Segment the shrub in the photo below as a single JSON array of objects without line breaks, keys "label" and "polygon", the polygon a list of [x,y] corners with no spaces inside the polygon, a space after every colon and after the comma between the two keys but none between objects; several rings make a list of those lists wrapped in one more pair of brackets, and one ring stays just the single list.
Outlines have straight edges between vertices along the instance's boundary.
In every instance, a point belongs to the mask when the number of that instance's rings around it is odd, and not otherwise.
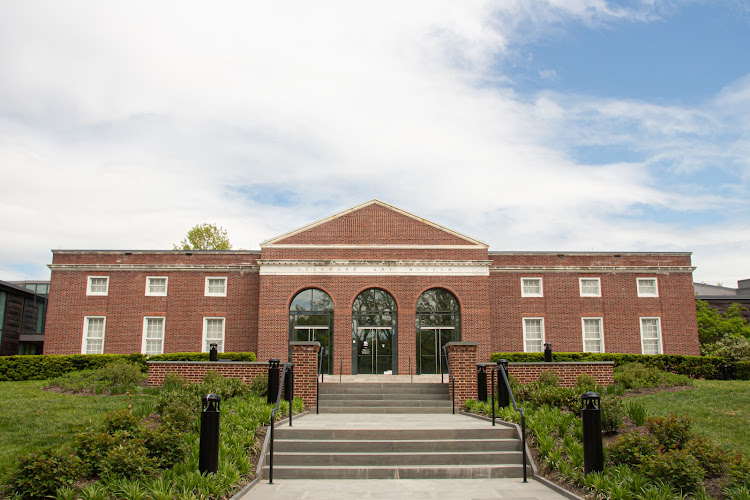
[{"label": "shrub", "polygon": [[209,393],[213,393],[219,395],[223,401],[233,397],[242,396],[250,393],[250,387],[240,380],[235,378],[225,377],[213,371],[207,371],[202,382],[196,389],[198,395],[202,396]]},{"label": "shrub", "polygon": [[582,393],[592,391],[596,391],[598,387],[596,380],[588,374],[580,374],[576,381],[575,388],[577,392]]},{"label": "shrub", "polygon": [[548,370],[541,373],[538,380],[538,384],[544,386],[553,387],[555,388],[559,386],[559,378],[557,374],[552,370]]},{"label": "shrub", "polygon": [[646,425],[650,433],[664,450],[668,450],[674,448],[681,449],[689,441],[692,436],[691,425],[691,418],[672,414],[662,417],[650,417],[646,419]]},{"label": "shrub", "polygon": [[[151,356],[147,359],[150,361],[209,361],[209,353],[195,352],[188,352],[184,353],[171,353]],[[256,362],[257,360],[256,354],[251,352],[227,352],[225,353],[218,353],[218,358],[235,361],[250,362]]]},{"label": "shrub", "polygon": [[606,433],[615,432],[623,424],[625,411],[623,402],[620,397],[613,395],[603,395],[601,398],[601,417],[602,431]]},{"label": "shrub", "polygon": [[638,465],[646,458],[658,453],[658,448],[651,438],[638,432],[628,432],[621,435],[607,448],[609,460],[614,464]]},{"label": "shrub", "polygon": [[117,394],[132,390],[143,383],[146,377],[140,364],[122,359],[117,359],[97,369],[69,372],[51,381],[49,386],[76,393],[87,392],[97,394],[107,393]]},{"label": "shrub", "polygon": [[140,423],[138,418],[133,415],[130,408],[113,411],[105,413],[104,431],[110,434],[113,434],[118,431],[132,432],[136,430]]},{"label": "shrub", "polygon": [[718,477],[722,475],[729,459],[728,454],[721,448],[715,445],[705,438],[699,437],[694,437],[684,446],[684,450],[696,458],[709,477]]},{"label": "shrub", "polygon": [[161,385],[162,389],[166,390],[170,390],[178,388],[183,387],[186,383],[184,379],[179,373],[173,372],[168,372],[165,376]]},{"label": "shrub", "polygon": [[[719,357],[672,355],[652,355],[611,353],[555,352],[552,356],[556,362],[607,361],[613,361],[616,367],[627,363],[638,362],[650,367],[695,378],[717,379],[721,377],[721,367],[725,360]],[[505,359],[511,362],[543,362],[543,353],[515,353],[501,352],[491,354],[491,361],[496,362],[500,359]]]},{"label": "shrub", "polygon": [[137,386],[141,384],[146,378],[141,366],[137,363],[132,363],[122,359],[118,359],[104,366],[100,370],[101,378],[112,386],[126,388]]},{"label": "shrub", "polygon": [[10,474],[7,483],[11,491],[23,498],[45,498],[54,494],[58,488],[72,486],[79,475],[81,470],[81,463],[77,456],[67,455],[55,450],[48,449],[20,456],[18,467]]},{"label": "shrub", "polygon": [[254,394],[261,397],[267,397],[268,389],[268,377],[263,375],[259,375],[253,379],[250,385],[250,391]]},{"label": "shrub", "polygon": [[141,354],[120,355],[116,354],[76,354],[74,355],[38,355],[6,356],[0,357],[0,381],[43,380],[58,377],[69,372],[98,369],[109,363],[119,359],[123,359],[131,363],[138,363],[145,371],[147,368],[145,362],[145,356]]},{"label": "shrub", "polygon": [[76,435],[74,439],[76,453],[81,458],[84,476],[99,475],[102,461],[108,450],[116,444],[113,436],[107,433],[91,429],[89,429]]},{"label": "shrub", "polygon": [[622,385],[627,389],[640,389],[650,387],[667,387],[692,384],[689,377],[663,371],[657,368],[644,366],[642,363],[627,363],[616,368],[614,375],[615,382]]},{"label": "shrub", "polygon": [[144,446],[148,451],[148,455],[156,460],[158,468],[169,468],[183,460],[188,450],[188,446],[184,439],[184,435],[168,424],[166,425],[160,425],[155,431],[144,427],[140,434],[144,440]]},{"label": "shrub", "polygon": [[102,478],[111,478],[142,479],[155,475],[159,464],[158,460],[149,454],[141,439],[131,439],[121,441],[107,452],[100,467]]},{"label": "shrub", "polygon": [[188,431],[193,425],[196,419],[200,403],[193,391],[186,387],[186,388],[175,389],[162,392],[158,397],[155,410],[161,417],[162,421],[181,432]]},{"label": "shrub", "polygon": [[666,481],[675,487],[685,491],[694,491],[704,478],[704,471],[697,459],[685,450],[676,449],[672,449],[662,454],[656,454],[645,458],[641,465],[641,472],[653,479],[661,479]]}]

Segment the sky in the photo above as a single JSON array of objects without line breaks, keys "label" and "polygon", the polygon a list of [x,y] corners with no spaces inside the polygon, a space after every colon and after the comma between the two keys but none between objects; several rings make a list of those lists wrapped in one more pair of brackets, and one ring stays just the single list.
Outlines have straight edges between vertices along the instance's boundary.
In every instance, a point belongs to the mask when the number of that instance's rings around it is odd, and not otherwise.
[{"label": "sky", "polygon": [[593,0],[409,1],[153,2],[0,0],[0,280],[48,279],[53,249],[172,249],[196,223],[210,222],[226,228],[234,248],[257,249],[265,240],[375,198],[485,242],[497,251],[656,251],[693,253],[694,280],[730,286],[750,276],[750,4],[743,0]]}]

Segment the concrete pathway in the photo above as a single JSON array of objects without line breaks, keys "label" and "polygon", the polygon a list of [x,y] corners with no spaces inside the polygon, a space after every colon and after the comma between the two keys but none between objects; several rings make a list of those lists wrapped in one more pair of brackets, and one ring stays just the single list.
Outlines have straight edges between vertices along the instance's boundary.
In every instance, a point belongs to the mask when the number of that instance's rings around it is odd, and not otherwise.
[{"label": "concrete pathway", "polygon": [[[278,479],[270,486],[267,480],[261,480],[240,499],[251,500],[271,499],[275,500],[312,499],[322,500],[385,499],[415,500],[430,499],[442,500],[485,499],[554,500],[567,498],[547,486],[530,478],[525,485],[520,478],[503,479],[441,479],[437,480],[417,479],[337,480],[302,480]],[[318,414],[308,414],[293,421],[294,427],[304,429],[403,429],[488,428],[491,424],[486,421],[463,415],[441,414]]]}]

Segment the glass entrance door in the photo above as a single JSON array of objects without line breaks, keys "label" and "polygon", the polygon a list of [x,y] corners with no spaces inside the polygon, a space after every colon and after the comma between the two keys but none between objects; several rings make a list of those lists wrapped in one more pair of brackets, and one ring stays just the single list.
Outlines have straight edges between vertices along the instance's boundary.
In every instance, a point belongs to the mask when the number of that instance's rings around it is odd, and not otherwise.
[{"label": "glass entrance door", "polygon": [[357,354],[357,374],[380,374],[392,372],[392,327],[358,327],[354,341]]},{"label": "glass entrance door", "polygon": [[316,341],[320,343],[321,349],[323,351],[322,366],[323,373],[327,374],[331,374],[330,368],[332,367],[332,351],[330,330],[328,326],[300,325],[295,325],[293,331],[293,340],[298,341]]},{"label": "glass entrance door", "polygon": [[447,372],[447,367],[444,366],[444,360],[442,357],[442,347],[453,339],[455,331],[455,327],[426,327],[422,326],[419,331],[418,344],[418,374],[438,374]]}]

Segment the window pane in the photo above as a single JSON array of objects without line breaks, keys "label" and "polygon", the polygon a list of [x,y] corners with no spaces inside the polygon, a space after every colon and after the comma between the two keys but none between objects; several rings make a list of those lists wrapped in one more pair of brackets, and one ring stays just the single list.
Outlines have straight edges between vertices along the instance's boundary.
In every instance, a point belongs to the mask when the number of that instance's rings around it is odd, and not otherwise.
[{"label": "window pane", "polygon": [[541,295],[541,279],[523,279],[523,293],[526,295]]},{"label": "window pane", "polygon": [[601,352],[601,341],[597,340],[596,341],[592,340],[585,340],[584,345],[584,351],[587,352]]},{"label": "window pane", "polygon": [[542,339],[542,323],[540,319],[525,319],[526,325],[526,333],[527,339]]},{"label": "window pane", "polygon": [[221,278],[222,279],[208,279],[208,292],[211,294],[223,294],[225,289],[225,279]]},{"label": "window pane", "polygon": [[90,287],[91,293],[107,293],[107,284],[108,278],[90,278]]},{"label": "window pane", "polygon": [[527,340],[526,343],[526,351],[529,352],[542,352],[542,344],[541,340]]},{"label": "window pane", "polygon": [[584,335],[586,339],[600,339],[600,320],[596,319],[584,319]]},{"label": "window pane", "polygon": [[103,353],[103,340],[92,339],[88,339],[87,341],[86,354],[99,354]]},{"label": "window pane", "polygon": [[149,278],[149,293],[156,294],[164,294],[166,291],[166,278]]},{"label": "window pane", "polygon": [[87,336],[89,339],[96,338],[103,339],[104,327],[104,318],[89,318],[87,328]]},{"label": "window pane", "polygon": [[581,293],[585,295],[599,295],[599,280],[595,279],[581,279]]},{"label": "window pane", "polygon": [[656,284],[656,279],[638,279],[638,291],[640,295],[657,295]]},{"label": "window pane", "polygon": [[222,333],[223,319],[208,319],[206,326],[206,338],[214,340],[217,339],[221,339]]}]

